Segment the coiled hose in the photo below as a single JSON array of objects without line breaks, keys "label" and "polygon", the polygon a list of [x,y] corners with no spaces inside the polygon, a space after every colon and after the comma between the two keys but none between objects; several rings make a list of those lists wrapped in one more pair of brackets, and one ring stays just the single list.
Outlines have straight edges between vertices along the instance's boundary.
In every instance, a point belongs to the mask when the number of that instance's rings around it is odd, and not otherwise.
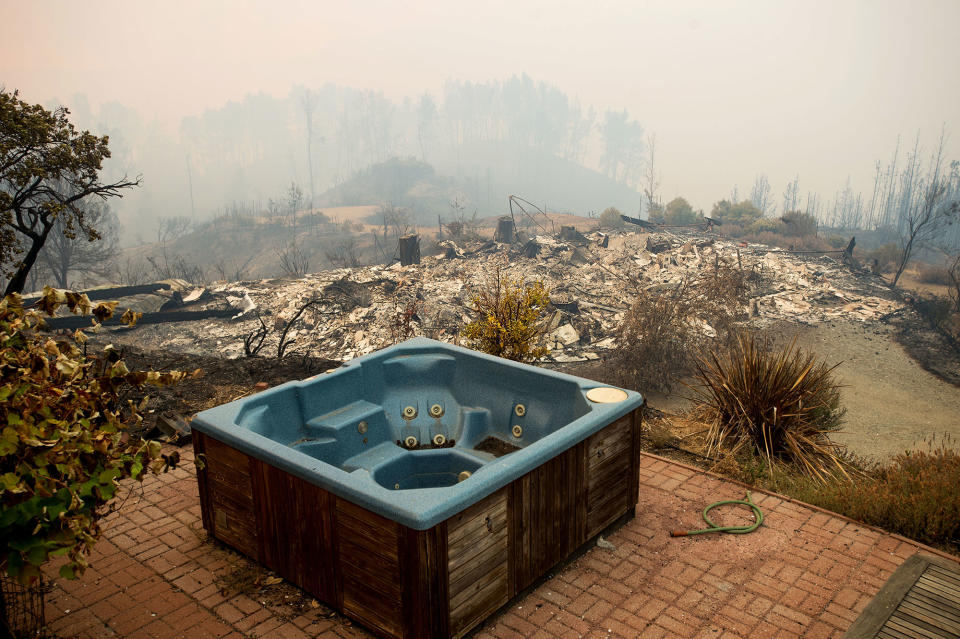
[{"label": "coiled hose", "polygon": [[[727,500],[715,502],[706,507],[702,513],[702,517],[709,527],[704,529],[685,531],[671,531],[669,536],[676,537],[720,532],[732,534],[743,534],[752,532],[758,528],[762,523],[763,519],[763,514],[757,505],[752,502],[750,491],[746,491],[746,500]],[[714,508],[725,504],[739,504],[744,505],[752,509],[755,514],[756,521],[750,525],[740,526],[719,526],[712,522],[708,515],[709,511]]]}]

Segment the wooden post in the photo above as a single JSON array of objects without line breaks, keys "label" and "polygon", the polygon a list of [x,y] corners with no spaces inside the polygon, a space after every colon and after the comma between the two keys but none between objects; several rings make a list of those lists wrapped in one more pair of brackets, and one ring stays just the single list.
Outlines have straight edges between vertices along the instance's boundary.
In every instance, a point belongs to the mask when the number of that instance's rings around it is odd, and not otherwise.
[{"label": "wooden post", "polygon": [[494,240],[498,242],[512,244],[515,238],[515,228],[512,218],[504,216],[498,219],[497,229],[496,230]]},{"label": "wooden post", "polygon": [[419,236],[415,234],[410,234],[398,238],[398,251],[400,258],[401,265],[420,264],[420,253]]}]

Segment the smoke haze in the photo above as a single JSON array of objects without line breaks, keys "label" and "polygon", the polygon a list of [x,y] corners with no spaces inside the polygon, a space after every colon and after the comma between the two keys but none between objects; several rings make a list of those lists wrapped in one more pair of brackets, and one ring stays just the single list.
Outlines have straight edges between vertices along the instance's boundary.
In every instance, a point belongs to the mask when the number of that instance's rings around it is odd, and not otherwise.
[{"label": "smoke haze", "polygon": [[[640,199],[622,189],[637,189],[644,159],[633,157],[617,172],[604,163],[604,124],[607,113],[623,113],[643,131],[631,153],[644,156],[643,140],[655,133],[663,201],[681,195],[705,211],[736,188],[745,197],[758,174],[767,175],[775,200],[798,175],[801,194],[814,191],[831,198],[850,178],[855,189],[869,191],[876,160],[888,157],[900,134],[909,146],[919,131],[922,147],[933,148],[943,126],[955,125],[960,86],[952,77],[960,66],[960,44],[955,36],[960,4],[951,1],[871,2],[539,2],[430,3],[190,2],[3,3],[0,13],[7,28],[0,44],[0,83],[28,101],[69,106],[78,124],[111,135],[112,170],[144,174],[144,187],[116,205],[127,227],[161,215],[189,214],[191,178],[197,216],[207,216],[234,200],[268,200],[294,180],[306,188],[305,120],[295,91],[306,86],[319,97],[313,169],[318,194],[378,160],[410,155],[457,179],[480,209],[487,191],[525,193],[556,208],[584,213],[614,204],[636,213]],[[579,159],[549,134],[550,146],[527,159],[559,158],[607,175],[579,199],[564,191],[558,168],[541,179],[516,173],[524,166],[508,123],[514,112],[487,113],[485,123],[449,117],[450,86],[501,87],[523,79],[557,99],[545,110],[567,126],[593,109],[592,129]],[[439,113],[434,153],[421,149],[417,116],[423,94],[430,95]],[[347,131],[367,113],[370,122],[389,121],[384,139],[367,143]],[[960,157],[960,137],[947,140],[946,157]],[[481,136],[479,126],[501,127]],[[469,107],[483,116],[482,104]]]}]

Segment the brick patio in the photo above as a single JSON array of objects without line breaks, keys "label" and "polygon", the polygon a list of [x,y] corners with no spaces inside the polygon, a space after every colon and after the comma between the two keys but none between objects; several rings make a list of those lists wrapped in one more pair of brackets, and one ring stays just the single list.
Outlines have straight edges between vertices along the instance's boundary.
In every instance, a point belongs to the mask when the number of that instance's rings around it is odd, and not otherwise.
[{"label": "brick patio", "polygon": [[[761,491],[752,492],[765,514],[764,526],[750,535],[712,535],[672,539],[667,531],[703,527],[699,512],[712,501],[743,498],[744,487],[666,459],[643,455],[638,516],[608,538],[615,548],[594,547],[480,628],[475,637],[840,637],[901,563],[919,549],[937,553],[920,545]],[[243,594],[224,587],[238,571],[255,565],[231,550],[207,540],[201,524],[192,450],[186,447],[181,468],[161,477],[150,477],[127,494],[122,506],[104,521],[104,535],[91,558],[91,567],[78,581],[58,581],[47,599],[47,616],[53,631],[64,637],[330,637],[367,637],[367,632],[321,606],[296,608],[271,595]],[[738,515],[728,513],[716,518],[732,522]],[[281,592],[294,592],[290,586],[275,586]]]}]

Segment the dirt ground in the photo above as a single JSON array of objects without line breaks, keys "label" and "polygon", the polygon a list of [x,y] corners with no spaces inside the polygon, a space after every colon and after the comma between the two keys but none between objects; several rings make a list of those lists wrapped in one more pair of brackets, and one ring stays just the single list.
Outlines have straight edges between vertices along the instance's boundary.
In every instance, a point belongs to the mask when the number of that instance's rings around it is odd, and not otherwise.
[{"label": "dirt ground", "polygon": [[960,388],[927,370],[910,355],[902,342],[915,349],[917,345],[911,340],[921,328],[879,323],[868,324],[840,322],[794,328],[799,346],[816,352],[832,363],[840,362],[835,374],[843,387],[841,391],[843,403],[847,410],[843,432],[835,435],[835,439],[847,445],[854,453],[874,458],[884,458],[922,445],[933,437],[951,436],[956,445],[960,442]]}]

